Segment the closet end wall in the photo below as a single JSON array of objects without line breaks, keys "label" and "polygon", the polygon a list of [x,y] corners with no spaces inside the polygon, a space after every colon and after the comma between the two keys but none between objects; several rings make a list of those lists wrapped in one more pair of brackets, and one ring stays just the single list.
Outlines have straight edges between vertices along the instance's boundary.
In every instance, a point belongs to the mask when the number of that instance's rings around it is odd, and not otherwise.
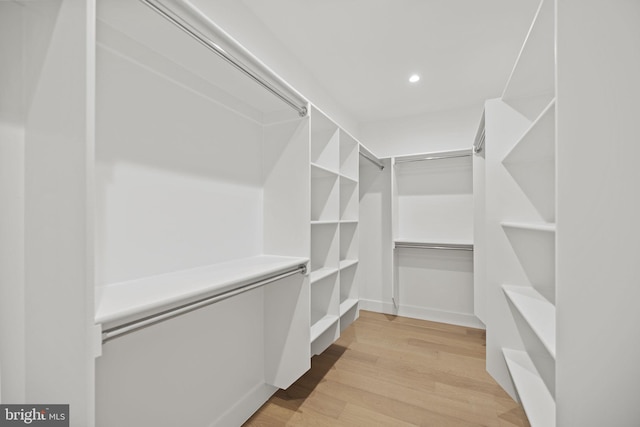
[{"label": "closet end wall", "polygon": [[473,208],[471,150],[455,150],[450,152],[434,152],[394,157],[386,160],[386,167],[382,172],[368,162],[361,163],[360,174],[361,236],[360,243],[363,269],[366,275],[362,281],[362,308],[393,314],[482,328],[482,324],[474,314],[473,267]]}]

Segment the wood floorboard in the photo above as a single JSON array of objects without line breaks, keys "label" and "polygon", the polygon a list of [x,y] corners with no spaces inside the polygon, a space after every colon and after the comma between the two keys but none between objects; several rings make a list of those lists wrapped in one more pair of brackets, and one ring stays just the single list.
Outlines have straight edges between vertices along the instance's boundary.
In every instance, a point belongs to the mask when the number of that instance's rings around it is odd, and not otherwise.
[{"label": "wood floorboard", "polygon": [[364,311],[360,311],[360,316],[325,353],[312,358],[312,368],[287,390],[280,390],[244,424],[248,427],[306,426],[392,426],[467,427],[476,426],[499,427],[529,427],[528,421],[521,406],[510,398],[485,371],[485,332],[481,330]]}]

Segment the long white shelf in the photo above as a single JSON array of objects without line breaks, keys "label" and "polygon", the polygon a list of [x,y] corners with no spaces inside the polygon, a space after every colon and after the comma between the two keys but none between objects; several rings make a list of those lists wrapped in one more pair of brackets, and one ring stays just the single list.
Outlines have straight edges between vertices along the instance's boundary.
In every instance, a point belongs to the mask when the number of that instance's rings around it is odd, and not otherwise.
[{"label": "long white shelf", "polygon": [[356,259],[346,259],[340,261],[339,269],[342,270],[358,264],[358,260]]},{"label": "long white shelf", "polygon": [[556,346],[556,313],[554,305],[552,304],[533,288],[524,286],[504,285],[502,287],[507,297],[523,317],[551,355],[555,360]]},{"label": "long white shelf", "polygon": [[515,228],[529,230],[533,231],[550,232],[552,233],[556,231],[556,223],[531,222],[516,222],[506,221],[501,223],[501,227]]},{"label": "long white shelf", "polygon": [[340,173],[340,176],[341,180],[346,181],[346,183],[351,184],[355,186],[358,182],[359,181],[355,178]]},{"label": "long white shelf", "polygon": [[310,340],[312,343],[321,335],[326,331],[333,325],[339,321],[339,316],[333,315],[325,315],[324,317],[312,325],[310,329]]},{"label": "long white shelf", "polygon": [[337,268],[325,267],[311,272],[310,275],[310,283],[314,283],[334,274],[335,274],[340,270]]},{"label": "long white shelf", "polygon": [[510,373],[526,414],[532,427],[554,427],[556,424],[556,407],[555,402],[526,352],[503,348],[502,351]]},{"label": "long white shelf", "polygon": [[351,298],[353,299],[348,299],[340,303],[339,312],[341,317],[358,304],[358,299],[355,299]]},{"label": "long white shelf", "polygon": [[267,276],[272,276],[308,262],[307,258],[260,255],[211,265],[128,281],[96,287],[96,306],[95,323],[100,324],[107,324],[144,316],[151,313],[202,297],[214,296],[238,288]]}]

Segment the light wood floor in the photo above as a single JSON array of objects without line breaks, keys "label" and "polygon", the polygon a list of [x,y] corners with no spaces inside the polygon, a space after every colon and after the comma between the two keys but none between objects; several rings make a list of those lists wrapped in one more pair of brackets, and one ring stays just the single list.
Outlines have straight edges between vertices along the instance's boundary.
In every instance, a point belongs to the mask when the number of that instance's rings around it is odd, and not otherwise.
[{"label": "light wood floor", "polygon": [[481,330],[361,311],[360,318],[344,331],[340,339],[322,354],[312,359],[312,368],[287,390],[280,390],[247,422],[245,426],[448,426],[529,426],[521,406],[513,401],[485,371],[485,332]]}]

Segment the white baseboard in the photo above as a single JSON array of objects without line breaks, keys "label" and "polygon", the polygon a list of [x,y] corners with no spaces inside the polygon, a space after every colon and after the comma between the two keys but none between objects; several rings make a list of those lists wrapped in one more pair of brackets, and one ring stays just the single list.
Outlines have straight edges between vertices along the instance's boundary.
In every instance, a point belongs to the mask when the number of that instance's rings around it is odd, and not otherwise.
[{"label": "white baseboard", "polygon": [[451,312],[428,308],[413,306],[401,305],[396,309],[392,303],[372,300],[361,299],[358,307],[362,310],[367,310],[385,314],[389,314],[425,320],[462,326],[481,329],[485,329],[485,325],[473,314]]},{"label": "white baseboard", "polygon": [[249,392],[233,406],[230,408],[213,423],[210,427],[215,427],[240,426],[256,412],[279,388],[266,384],[262,384],[257,386]]}]

